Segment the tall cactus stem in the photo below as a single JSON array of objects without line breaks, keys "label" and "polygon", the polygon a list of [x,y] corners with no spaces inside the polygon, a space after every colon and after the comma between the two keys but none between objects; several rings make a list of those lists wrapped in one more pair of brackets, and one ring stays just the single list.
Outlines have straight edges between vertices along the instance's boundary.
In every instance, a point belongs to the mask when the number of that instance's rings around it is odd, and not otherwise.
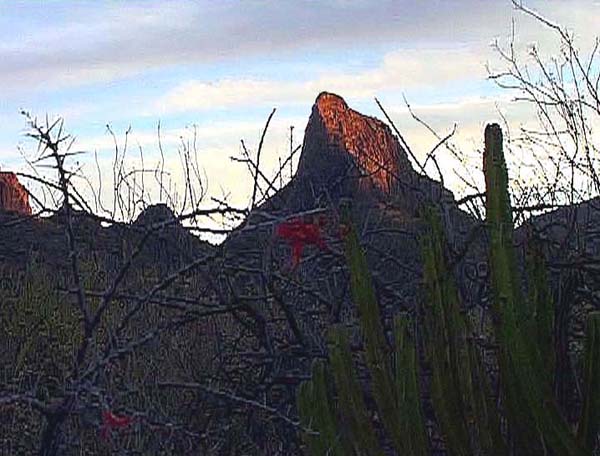
[{"label": "tall cactus stem", "polygon": [[380,456],[384,454],[372,424],[363,396],[363,392],[352,365],[352,359],[347,332],[343,328],[336,326],[330,330],[329,358],[338,396],[339,409],[342,421],[348,428],[349,439],[356,454],[368,456]]},{"label": "tall cactus stem", "polygon": [[366,257],[360,245],[358,237],[352,223],[349,208],[341,207],[342,220],[348,229],[345,238],[345,253],[349,267],[352,296],[359,312],[360,323],[364,339],[366,360],[372,382],[373,395],[383,423],[386,430],[398,452],[407,453],[406,438],[398,422],[398,412],[394,389],[394,383],[391,371],[390,358],[391,352],[384,333],[379,307]]},{"label": "tall cactus stem", "polygon": [[427,433],[425,427],[425,422],[420,403],[419,372],[415,339],[411,335],[409,329],[410,318],[403,316],[395,316],[394,321],[395,351],[394,350],[395,367],[396,398],[398,402],[399,417],[400,425],[406,437],[409,454],[417,456],[425,456],[429,454]]},{"label": "tall cactus stem", "polygon": [[597,444],[598,436],[600,429],[600,312],[591,312],[588,317],[586,335],[583,367],[584,365],[584,401],[578,429],[578,440],[591,452]]},{"label": "tall cactus stem", "polygon": [[553,396],[552,388],[544,370],[536,338],[523,332],[521,325],[532,312],[522,296],[515,251],[513,244],[513,229],[512,210],[508,189],[508,175],[503,150],[501,129],[497,124],[487,125],[485,132],[484,169],[486,185],[486,205],[487,223],[490,235],[490,263],[493,304],[496,320],[496,334],[499,344],[499,365],[508,414],[520,451],[526,454],[538,454],[542,451],[549,451],[557,455],[582,455],[586,454],[561,416]]}]

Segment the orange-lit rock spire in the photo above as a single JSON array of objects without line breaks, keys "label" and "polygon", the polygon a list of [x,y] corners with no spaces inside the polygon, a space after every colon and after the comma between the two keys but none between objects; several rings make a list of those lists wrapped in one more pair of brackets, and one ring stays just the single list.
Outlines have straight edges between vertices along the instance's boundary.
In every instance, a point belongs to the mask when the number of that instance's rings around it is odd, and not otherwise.
[{"label": "orange-lit rock spire", "polygon": [[387,125],[379,120],[359,113],[349,108],[342,98],[334,94],[323,92],[317,97],[306,129],[304,146],[297,174],[311,177],[324,183],[346,171],[354,165],[353,176],[358,178],[358,189],[365,191],[376,188],[386,194],[395,193],[397,178],[412,169],[405,153]]}]

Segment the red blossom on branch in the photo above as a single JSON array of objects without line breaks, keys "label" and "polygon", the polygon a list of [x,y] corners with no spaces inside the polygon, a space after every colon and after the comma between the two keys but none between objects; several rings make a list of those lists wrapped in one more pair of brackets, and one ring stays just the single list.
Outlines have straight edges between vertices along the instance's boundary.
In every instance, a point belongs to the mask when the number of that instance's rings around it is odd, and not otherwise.
[{"label": "red blossom on branch", "polygon": [[298,265],[302,255],[303,250],[306,245],[316,245],[322,250],[328,250],[321,232],[321,228],[324,223],[324,219],[320,218],[318,223],[310,223],[304,222],[298,218],[294,218],[289,221],[283,222],[278,225],[276,229],[276,235],[285,240],[292,246],[292,264],[294,269]]},{"label": "red blossom on branch", "polygon": [[102,411],[102,425],[100,433],[101,437],[105,440],[107,440],[110,433],[115,429],[122,429],[127,427],[133,423],[134,419],[133,417],[123,416],[118,416],[114,414],[109,410]]}]

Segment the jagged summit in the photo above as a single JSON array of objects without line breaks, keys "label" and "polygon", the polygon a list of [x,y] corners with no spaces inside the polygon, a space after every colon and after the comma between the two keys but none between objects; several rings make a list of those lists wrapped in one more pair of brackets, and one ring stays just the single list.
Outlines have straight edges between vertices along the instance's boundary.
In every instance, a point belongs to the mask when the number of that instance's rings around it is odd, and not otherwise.
[{"label": "jagged summit", "polygon": [[[397,189],[397,181],[408,172],[413,171],[405,152],[387,125],[375,118],[364,115],[350,108],[341,96],[323,91],[316,99],[306,129],[302,153],[299,163],[297,176],[301,179],[308,178],[316,185],[328,185],[349,177],[363,191],[377,190],[385,194],[393,194]],[[349,182],[345,184],[339,183],[347,190],[353,185]]]},{"label": "jagged summit", "polygon": [[350,108],[341,96],[328,92],[322,92],[317,97],[306,127],[302,149],[296,174],[289,184],[269,199],[261,209],[269,211],[295,212],[318,207],[336,205],[340,198],[350,198],[358,202],[370,204],[374,201],[392,201],[408,215],[417,213],[424,202],[440,201],[451,202],[454,196],[439,183],[413,170],[406,151],[387,125],[380,120],[360,113]]},{"label": "jagged summit", "polygon": [[0,171],[0,212],[7,212],[16,213],[22,215],[32,215],[32,210],[29,201],[29,195],[26,189],[19,181],[15,173],[12,172]]}]

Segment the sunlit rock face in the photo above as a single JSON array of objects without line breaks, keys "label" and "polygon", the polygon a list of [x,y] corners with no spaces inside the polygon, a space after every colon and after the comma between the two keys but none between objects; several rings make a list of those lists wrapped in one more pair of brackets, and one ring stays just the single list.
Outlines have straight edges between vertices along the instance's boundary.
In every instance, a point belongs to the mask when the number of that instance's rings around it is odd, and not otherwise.
[{"label": "sunlit rock face", "polygon": [[331,93],[323,92],[317,97],[305,133],[305,137],[297,175],[301,179],[308,178],[316,185],[330,187],[337,184],[344,194],[358,190],[366,192],[375,190],[387,195],[395,193],[397,189],[397,183],[402,175],[412,171],[406,153],[393,135],[388,126],[379,120],[359,113],[349,108],[345,101],[339,96]]},{"label": "sunlit rock face", "polygon": [[29,201],[29,196],[25,188],[18,180],[17,176],[11,172],[0,172],[0,212],[6,212],[17,213],[23,215],[32,215],[32,210]]},{"label": "sunlit rock face", "polygon": [[335,207],[342,198],[350,198],[356,203],[366,206],[394,204],[405,216],[414,217],[425,205],[440,201],[453,202],[453,195],[438,182],[416,171],[412,166],[406,151],[388,126],[380,120],[360,113],[350,108],[341,96],[327,92],[321,92],[315,102],[305,130],[304,140],[296,174],[290,183],[270,197],[260,209],[266,211],[300,212],[318,207]]}]

